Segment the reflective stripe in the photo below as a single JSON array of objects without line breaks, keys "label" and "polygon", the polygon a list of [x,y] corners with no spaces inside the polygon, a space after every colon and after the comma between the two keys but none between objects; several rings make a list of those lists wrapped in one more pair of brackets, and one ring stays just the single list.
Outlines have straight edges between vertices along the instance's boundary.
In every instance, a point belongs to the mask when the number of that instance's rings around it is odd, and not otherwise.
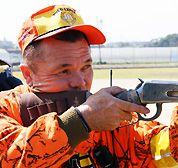
[{"label": "reflective stripe", "polygon": [[161,156],[153,156],[152,154],[152,158],[155,160],[159,160],[163,158],[163,157],[172,156],[171,153],[172,152],[168,153],[167,153]]},{"label": "reflective stripe", "polygon": [[170,149],[169,142],[169,129],[167,128],[165,128],[158,134],[151,139],[150,144],[151,152],[153,160],[153,164],[154,163],[156,167],[160,168],[171,167],[173,168],[178,167],[178,163],[176,162],[172,156]]}]

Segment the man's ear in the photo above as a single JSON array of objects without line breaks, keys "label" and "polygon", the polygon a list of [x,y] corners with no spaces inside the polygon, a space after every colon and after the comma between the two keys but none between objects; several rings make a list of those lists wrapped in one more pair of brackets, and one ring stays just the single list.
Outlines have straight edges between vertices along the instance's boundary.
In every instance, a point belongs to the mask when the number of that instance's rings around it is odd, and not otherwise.
[{"label": "man's ear", "polygon": [[29,86],[33,86],[32,70],[30,68],[23,64],[21,64],[20,67],[21,71],[26,82]]}]

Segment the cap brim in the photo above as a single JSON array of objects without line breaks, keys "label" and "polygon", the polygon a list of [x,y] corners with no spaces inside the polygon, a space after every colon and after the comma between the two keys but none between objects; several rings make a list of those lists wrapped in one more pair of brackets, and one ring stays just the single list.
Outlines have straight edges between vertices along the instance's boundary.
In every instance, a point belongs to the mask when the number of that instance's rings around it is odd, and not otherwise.
[{"label": "cap brim", "polygon": [[88,40],[91,45],[97,45],[105,43],[106,39],[103,33],[98,29],[93,26],[89,25],[76,25],[78,26],[74,26],[62,28],[51,31],[41,35],[35,38],[33,41],[35,41],[49,37],[53,36],[62,32],[69,30],[78,30],[82,32],[87,36]]},{"label": "cap brim", "polygon": [[9,65],[7,66],[11,67],[11,64],[1,59],[0,60],[0,65]]}]

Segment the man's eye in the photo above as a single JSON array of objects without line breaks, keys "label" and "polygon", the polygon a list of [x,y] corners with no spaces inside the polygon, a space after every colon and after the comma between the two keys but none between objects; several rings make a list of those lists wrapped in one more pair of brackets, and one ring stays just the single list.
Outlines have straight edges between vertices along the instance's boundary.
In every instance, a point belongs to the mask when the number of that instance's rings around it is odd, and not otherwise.
[{"label": "man's eye", "polygon": [[61,71],[55,74],[55,75],[59,76],[57,75],[65,75],[69,73],[69,70],[66,69],[66,70]]},{"label": "man's eye", "polygon": [[86,70],[90,68],[91,66],[92,65],[87,65],[83,67],[82,70]]},{"label": "man's eye", "polygon": [[65,70],[61,71],[61,74],[65,74],[68,73],[68,70]]}]

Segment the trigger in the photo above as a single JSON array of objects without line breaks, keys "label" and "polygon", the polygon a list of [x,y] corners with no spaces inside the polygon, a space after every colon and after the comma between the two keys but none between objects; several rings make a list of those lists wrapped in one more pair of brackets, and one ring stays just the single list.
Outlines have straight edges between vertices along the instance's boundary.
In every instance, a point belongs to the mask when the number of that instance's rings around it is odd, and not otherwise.
[{"label": "trigger", "polygon": [[159,117],[162,111],[162,103],[156,103],[157,110],[155,115],[154,116],[150,118],[146,118],[142,117],[140,113],[138,113],[138,118],[139,116],[138,120],[150,121],[154,120]]}]

